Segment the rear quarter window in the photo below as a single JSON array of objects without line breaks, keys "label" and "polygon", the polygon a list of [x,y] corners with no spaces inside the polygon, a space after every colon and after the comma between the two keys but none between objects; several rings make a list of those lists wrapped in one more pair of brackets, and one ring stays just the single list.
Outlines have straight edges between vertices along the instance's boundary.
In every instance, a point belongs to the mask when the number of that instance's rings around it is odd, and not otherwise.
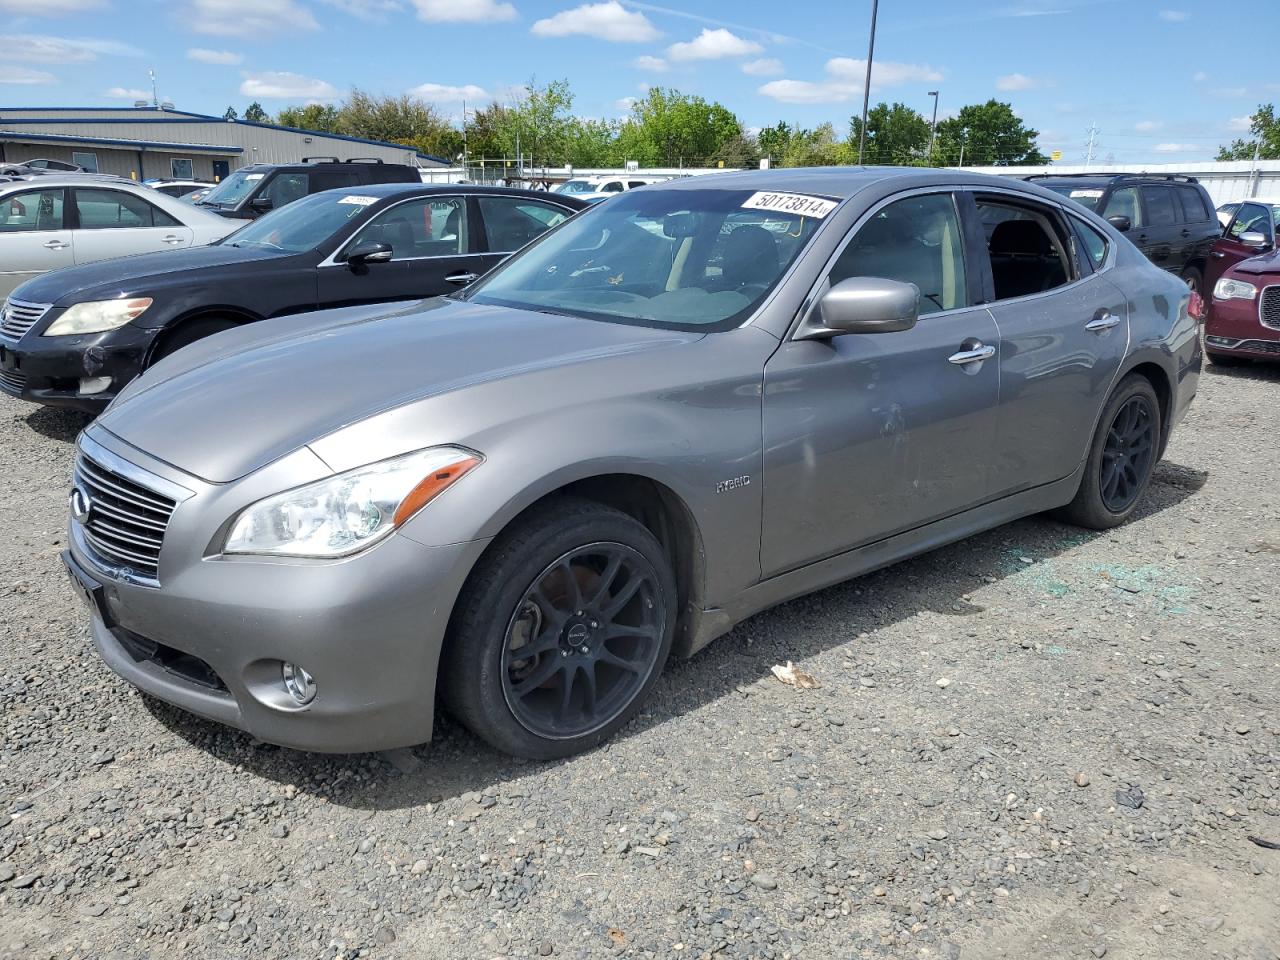
[{"label": "rear quarter window", "polygon": [[1192,223],[1212,220],[1216,218],[1204,195],[1195,186],[1181,185],[1175,188],[1183,220]]}]

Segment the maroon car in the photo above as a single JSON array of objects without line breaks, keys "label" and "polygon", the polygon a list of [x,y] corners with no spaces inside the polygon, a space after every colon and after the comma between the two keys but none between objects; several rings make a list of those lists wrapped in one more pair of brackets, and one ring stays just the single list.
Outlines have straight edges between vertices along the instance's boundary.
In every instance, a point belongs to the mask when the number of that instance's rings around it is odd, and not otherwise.
[{"label": "maroon car", "polygon": [[1212,291],[1205,326],[1205,351],[1213,362],[1223,365],[1250,359],[1280,361],[1280,253],[1276,244],[1277,226],[1280,222],[1280,199],[1255,198],[1241,204],[1210,253],[1205,288]]}]

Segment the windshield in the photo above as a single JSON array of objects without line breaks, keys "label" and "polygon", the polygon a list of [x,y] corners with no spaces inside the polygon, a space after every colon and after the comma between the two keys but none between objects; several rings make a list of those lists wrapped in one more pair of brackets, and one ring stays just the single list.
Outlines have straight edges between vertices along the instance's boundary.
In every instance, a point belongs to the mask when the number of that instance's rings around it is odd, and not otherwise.
[{"label": "windshield", "polygon": [[1096,210],[1099,201],[1105,192],[1103,188],[1077,183],[1068,183],[1041,181],[1034,181],[1038,185],[1043,186],[1052,191],[1068,197],[1073,200],[1091,210]]},{"label": "windshield", "polygon": [[566,194],[583,194],[596,192],[596,188],[590,181],[579,179],[567,181],[556,188],[555,192]]},{"label": "windshield", "polygon": [[829,199],[738,190],[649,190],[629,192],[567,221],[474,285],[464,298],[472,301],[615,322],[682,330],[725,330],[738,325],[763,301],[837,202]]},{"label": "windshield", "polygon": [[367,206],[375,202],[377,198],[346,194],[337,190],[324,193],[315,194],[268,213],[229,236],[221,243],[235,247],[253,246],[269,248],[291,253],[298,253],[315,248],[328,239],[342,226],[360,216]]},{"label": "windshield", "polygon": [[265,176],[264,172],[250,172],[239,170],[230,175],[210,191],[202,202],[207,205],[223,207],[234,207],[257,187]]}]

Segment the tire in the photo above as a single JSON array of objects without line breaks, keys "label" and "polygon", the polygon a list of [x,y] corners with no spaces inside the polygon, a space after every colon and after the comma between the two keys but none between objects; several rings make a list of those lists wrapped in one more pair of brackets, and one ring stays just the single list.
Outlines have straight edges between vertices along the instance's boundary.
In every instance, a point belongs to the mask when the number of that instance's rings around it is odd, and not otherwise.
[{"label": "tire", "polygon": [[1206,350],[1205,353],[1210,362],[1215,366],[1224,367],[1238,367],[1250,362],[1245,358],[1213,352]]},{"label": "tire", "polygon": [[591,501],[564,496],[537,508],[496,540],[469,577],[452,617],[438,676],[439,693],[447,709],[470,730],[500,751],[531,759],[556,759],[588,749],[611,736],[637,712],[661,673],[671,646],[678,606],[674,575],[665,551],[649,530],[626,514]]},{"label": "tire", "polygon": [[[1063,520],[1090,529],[1105,530],[1122,524],[1132,515],[1146,490],[1158,459],[1163,435],[1159,400],[1150,381],[1138,374],[1131,374],[1122,380],[1106,403],[1091,445],[1080,487],[1073,501],[1059,512]],[[1145,436],[1145,446],[1139,443],[1139,436]],[[1128,419],[1132,412],[1136,419]]]},{"label": "tire", "polygon": [[164,334],[152,354],[149,366],[197,341],[217,333],[236,328],[240,324],[231,319],[216,317],[208,317],[186,321]]},{"label": "tire", "polygon": [[1181,272],[1181,277],[1192,291],[1200,292],[1203,297],[1202,289],[1203,285],[1203,274],[1200,268],[1192,266],[1188,266]]}]

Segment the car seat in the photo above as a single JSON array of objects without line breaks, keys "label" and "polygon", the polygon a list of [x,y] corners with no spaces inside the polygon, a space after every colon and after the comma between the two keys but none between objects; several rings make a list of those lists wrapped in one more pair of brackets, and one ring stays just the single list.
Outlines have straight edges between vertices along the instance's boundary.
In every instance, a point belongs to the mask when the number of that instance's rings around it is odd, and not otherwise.
[{"label": "car seat", "polygon": [[989,243],[989,249],[996,299],[1004,299],[1042,292],[1064,283],[1066,279],[1062,260],[1056,247],[1040,223],[1029,218],[1000,221],[993,231]]}]

